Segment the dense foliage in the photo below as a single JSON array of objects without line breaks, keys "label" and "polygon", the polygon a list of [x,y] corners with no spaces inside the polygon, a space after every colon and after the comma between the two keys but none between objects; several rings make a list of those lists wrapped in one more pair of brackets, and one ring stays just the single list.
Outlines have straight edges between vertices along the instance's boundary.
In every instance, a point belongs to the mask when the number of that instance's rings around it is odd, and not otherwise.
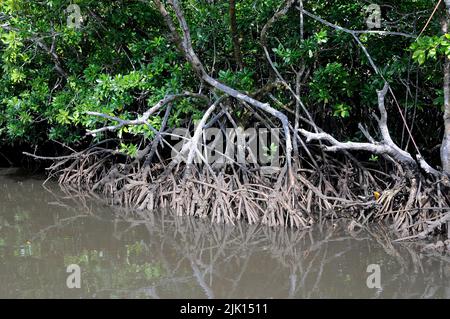
[{"label": "dense foliage", "polygon": [[[134,118],[167,94],[199,90],[201,85],[191,68],[173,44],[161,16],[152,1],[33,0],[5,0],[0,2],[0,62],[2,71],[0,79],[0,137],[2,145],[23,143],[34,146],[53,140],[81,148],[92,142],[93,137],[86,137],[85,130],[99,127],[105,120],[87,115],[85,111],[96,111],[128,119]],[[376,90],[382,86],[382,78],[375,73],[366,57],[350,34],[336,30],[305,16],[301,32],[298,10],[291,10],[275,24],[268,34],[268,47],[277,68],[294,87],[299,68],[305,68],[301,80],[301,96],[316,122],[327,131],[342,139],[362,140],[356,124],[362,122],[373,128],[373,120],[367,115],[376,108]],[[450,54],[450,37],[441,33],[440,19],[445,10],[439,9],[420,38],[362,33],[358,36],[393,89],[399,104],[423,153],[435,164],[439,164],[438,146],[442,138],[442,73],[443,57]],[[252,93],[275,81],[275,77],[262,49],[260,38],[262,28],[284,2],[280,0],[236,0],[236,36],[230,32],[229,1],[183,0],[182,4],[192,33],[194,46],[211,75],[240,90]],[[417,36],[425,25],[437,1],[375,1],[382,7],[382,30],[401,32]],[[305,9],[334,24],[353,30],[367,30],[365,8],[369,1],[304,1]],[[185,126],[201,117],[205,107],[194,100],[184,99],[175,103],[169,121],[170,126]],[[143,140],[152,138],[153,132],[146,126],[124,127],[112,135],[120,137],[122,151],[130,155],[135,155]],[[396,105],[392,104],[388,110],[393,125],[391,134],[401,147],[412,147]],[[271,90],[272,98],[282,103],[275,103],[267,96],[261,97],[292,117],[295,103],[282,86]],[[79,27],[73,25],[75,12],[66,9],[73,3],[79,6],[82,19]],[[149,123],[158,130],[164,113],[150,117]],[[242,61],[235,61],[233,36],[237,37]],[[235,116],[246,122],[246,110],[234,110]]]}]

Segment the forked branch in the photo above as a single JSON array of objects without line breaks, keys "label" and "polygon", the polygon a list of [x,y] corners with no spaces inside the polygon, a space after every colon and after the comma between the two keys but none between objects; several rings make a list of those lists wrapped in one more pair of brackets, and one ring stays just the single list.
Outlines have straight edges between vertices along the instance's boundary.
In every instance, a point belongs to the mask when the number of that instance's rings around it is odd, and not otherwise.
[{"label": "forked branch", "polygon": [[190,31],[182,10],[179,4],[178,0],[170,0],[168,1],[173,8],[179,24],[181,28],[182,37],[181,37],[165,7],[160,0],[153,0],[163,17],[178,47],[182,52],[187,60],[190,63],[201,79],[214,88],[240,101],[262,110],[279,119],[282,125],[286,138],[286,160],[288,168],[291,168],[291,162],[292,145],[288,119],[286,115],[270,106],[270,104],[261,102],[218,81],[210,76],[206,71],[202,63],[196,54],[192,46]]},{"label": "forked branch", "polygon": [[328,142],[331,146],[325,146],[325,150],[332,152],[341,151],[364,151],[379,155],[388,155],[400,163],[412,167],[421,167],[426,173],[437,176],[441,175],[441,173],[430,166],[424,159],[419,156],[417,157],[417,161],[407,152],[399,148],[392,139],[390,135],[387,123],[387,112],[385,106],[385,97],[388,91],[389,87],[388,83],[385,83],[384,88],[378,92],[378,108],[380,113],[380,117],[377,120],[380,133],[382,138],[382,142],[377,142],[370,137],[370,143],[350,142],[340,142],[328,133],[314,133],[303,129],[299,129],[299,132],[306,137],[308,142],[314,140]]},{"label": "forked branch", "polygon": [[186,92],[182,94],[169,95],[164,98],[150,108],[136,119],[132,120],[126,120],[113,116],[108,115],[104,113],[87,111],[86,114],[90,115],[104,118],[111,121],[118,122],[118,124],[114,125],[106,126],[98,129],[92,130],[88,130],[88,134],[95,135],[102,132],[109,131],[115,131],[125,126],[149,125],[148,121],[151,115],[152,115],[166,105],[178,99],[187,97],[191,97],[205,100],[208,101],[210,100],[205,96],[200,94]]}]

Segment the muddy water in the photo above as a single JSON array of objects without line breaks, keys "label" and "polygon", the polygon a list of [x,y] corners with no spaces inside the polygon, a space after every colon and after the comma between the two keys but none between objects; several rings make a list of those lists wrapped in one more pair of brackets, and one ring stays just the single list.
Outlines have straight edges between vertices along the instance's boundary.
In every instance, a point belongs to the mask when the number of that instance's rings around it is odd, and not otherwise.
[{"label": "muddy water", "polygon": [[[350,234],[344,225],[319,226],[309,231],[278,230],[241,224],[233,226],[211,225],[208,221],[174,216],[169,212],[139,216],[60,189],[57,185],[49,183],[44,189],[41,178],[20,175],[15,171],[1,170],[0,175],[0,297],[7,298],[311,298],[450,298],[450,269],[449,256],[423,254],[415,247],[389,243],[386,239],[386,229],[374,228]],[[78,264],[81,270],[81,288],[69,289],[67,285],[67,265]],[[381,288],[369,289],[367,285],[367,267],[372,264],[379,264]]]}]

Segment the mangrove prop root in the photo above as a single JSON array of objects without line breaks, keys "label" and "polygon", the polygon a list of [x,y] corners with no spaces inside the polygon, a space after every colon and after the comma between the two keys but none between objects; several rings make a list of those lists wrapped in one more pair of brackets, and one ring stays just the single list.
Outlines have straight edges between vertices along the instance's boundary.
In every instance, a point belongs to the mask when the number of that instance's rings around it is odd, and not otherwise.
[{"label": "mangrove prop root", "polygon": [[[161,1],[153,0],[167,26],[178,49],[190,64],[202,83],[207,85],[202,94],[188,93],[167,96],[134,120],[125,120],[94,111],[87,114],[115,123],[87,133],[94,135],[103,132],[115,131],[123,126],[148,125],[157,138],[132,161],[118,160],[118,152],[98,145],[70,156],[54,158],[55,164],[50,168],[51,176],[58,175],[60,183],[99,194],[111,199],[113,203],[141,211],[168,208],[180,215],[189,215],[201,218],[210,217],[213,222],[234,224],[237,220],[245,220],[252,224],[260,223],[275,226],[306,228],[319,221],[344,217],[355,220],[349,227],[353,230],[364,226],[367,222],[387,221],[402,238],[413,238],[426,236],[443,230],[448,219],[450,200],[448,175],[431,167],[419,153],[413,155],[401,149],[390,136],[385,101],[386,93],[392,92],[387,81],[378,94],[379,116],[375,115],[381,140],[377,142],[361,124],[360,129],[369,142],[342,142],[319,128],[313,120],[298,95],[287,83],[272,62],[265,45],[271,24],[288,11],[295,1],[289,1],[265,26],[261,35],[261,41],[268,60],[280,83],[290,92],[297,102],[296,121],[293,126],[285,114],[251,95],[241,92],[211,77],[193,48],[190,31],[178,0],[167,1],[174,13],[170,15]],[[204,138],[203,129],[217,123],[222,127],[226,121],[236,126],[229,109],[235,106],[250,108],[254,116],[267,127],[281,126],[283,134],[280,140],[284,158],[284,167],[270,174],[259,169],[231,161],[221,167],[212,167],[195,146]],[[165,121],[170,112],[170,103],[181,98],[193,98],[207,101],[209,106],[193,135],[175,157],[166,161],[157,152],[158,144],[167,143],[164,138],[168,131],[165,124],[158,133],[148,122],[149,117],[167,106]],[[389,167],[390,175],[367,167],[348,152],[366,152],[381,155]],[[377,71],[372,59],[353,31],[345,30],[353,35]],[[338,28],[303,10],[308,16],[330,26]],[[299,141],[307,156],[303,157],[295,147]],[[312,141],[319,142],[319,149],[306,144]],[[329,154],[338,151],[343,155],[339,159]],[[159,163],[152,162],[154,153],[158,154]],[[201,157],[201,163],[192,163],[195,156]],[[306,127],[299,127],[299,121],[306,123]],[[225,94],[218,99],[217,92]],[[300,109],[307,117],[300,116]],[[214,113],[220,107],[221,111]]]},{"label": "mangrove prop root", "polygon": [[213,171],[206,165],[190,163],[189,167],[181,163],[168,172],[167,168],[171,163],[157,163],[145,168],[139,160],[129,163],[119,163],[106,149],[103,153],[96,149],[90,149],[73,158],[64,159],[65,164],[55,161],[53,175],[58,175],[60,184],[68,185],[80,191],[88,191],[107,199],[112,204],[119,205],[139,211],[151,211],[166,208],[180,216],[187,215],[202,218],[210,218],[212,222],[231,224],[244,220],[251,224],[261,223],[271,226],[306,228],[325,219],[350,218],[359,227],[369,222],[388,222],[400,237],[418,238],[443,229],[442,220],[447,220],[450,203],[447,197],[442,195],[442,185],[438,182],[423,179],[417,176],[393,175],[387,182],[385,174],[373,170],[369,172],[360,162],[357,166],[351,161],[340,161],[336,159],[325,157],[328,174],[324,174],[318,170],[301,168],[307,165],[295,165],[296,169],[293,182],[286,168],[276,173],[266,174],[257,170],[250,171],[232,162],[218,171]]}]

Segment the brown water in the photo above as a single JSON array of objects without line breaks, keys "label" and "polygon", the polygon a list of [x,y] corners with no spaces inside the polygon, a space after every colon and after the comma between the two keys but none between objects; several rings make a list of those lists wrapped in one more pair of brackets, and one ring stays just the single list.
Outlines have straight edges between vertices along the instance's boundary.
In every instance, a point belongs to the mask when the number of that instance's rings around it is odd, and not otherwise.
[{"label": "brown water", "polygon": [[[390,244],[383,228],[373,228],[352,234],[342,225],[316,227],[309,231],[285,230],[239,224],[232,226],[212,224],[208,221],[176,216],[169,213],[147,214],[138,220],[132,213],[109,206],[75,193],[67,194],[54,184],[42,185],[43,179],[25,176],[4,169],[0,173],[0,297],[7,298],[312,298],[450,298],[450,256],[422,254],[417,248],[403,244]],[[66,271],[69,264],[78,264],[81,269],[81,288],[68,289],[66,280],[69,275]],[[381,288],[368,289],[366,282],[368,276],[367,267],[371,264],[381,265]]]}]

